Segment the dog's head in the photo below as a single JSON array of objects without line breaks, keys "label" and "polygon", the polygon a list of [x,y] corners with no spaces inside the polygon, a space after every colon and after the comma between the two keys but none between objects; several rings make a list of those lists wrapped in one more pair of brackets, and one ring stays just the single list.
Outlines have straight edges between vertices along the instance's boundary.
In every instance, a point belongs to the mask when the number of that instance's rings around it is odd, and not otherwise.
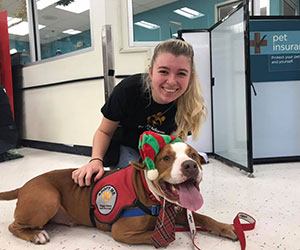
[{"label": "dog's head", "polygon": [[155,167],[158,172],[158,177],[154,180],[150,180],[147,176],[148,169],[144,165],[141,160],[131,164],[139,169],[143,169],[145,172],[145,177],[152,193],[158,198],[162,197],[172,203],[193,211],[197,210],[203,205],[203,200],[199,189],[199,185],[202,179],[202,174],[201,157],[196,150],[187,144],[182,142],[178,142],[165,145],[158,154],[155,159]]}]

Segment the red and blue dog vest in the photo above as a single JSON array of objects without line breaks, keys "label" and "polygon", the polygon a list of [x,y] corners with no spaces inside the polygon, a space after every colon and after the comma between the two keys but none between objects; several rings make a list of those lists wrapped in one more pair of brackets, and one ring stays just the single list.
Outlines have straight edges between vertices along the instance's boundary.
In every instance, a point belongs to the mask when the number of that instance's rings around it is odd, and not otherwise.
[{"label": "red and blue dog vest", "polygon": [[[133,183],[133,173],[134,167],[130,166],[129,167],[122,169],[100,179],[93,187],[91,192],[90,205],[90,218],[93,225],[95,225],[95,217],[100,223],[111,224],[113,223],[121,216],[127,217],[132,216],[139,216],[148,214],[150,215],[157,216],[161,206],[146,207],[139,202]],[[132,208],[137,207],[140,209],[127,210],[128,208]]]}]

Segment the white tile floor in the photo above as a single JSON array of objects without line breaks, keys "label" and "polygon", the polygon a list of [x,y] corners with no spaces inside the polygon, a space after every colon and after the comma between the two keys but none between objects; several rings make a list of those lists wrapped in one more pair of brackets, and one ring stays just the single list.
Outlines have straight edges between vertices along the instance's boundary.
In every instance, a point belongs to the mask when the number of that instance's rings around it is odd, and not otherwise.
[{"label": "white tile floor", "polygon": [[[210,163],[204,166],[204,179],[201,185],[202,193],[204,197],[204,204],[200,211],[214,218],[224,222],[231,223],[236,214],[240,211],[248,213],[257,219],[257,224],[255,230],[246,232],[247,250],[300,250],[300,163],[260,165],[255,165],[255,178],[250,178],[238,169],[229,167],[211,158]],[[114,249],[155,249],[154,247],[145,245],[141,246],[131,246],[115,242],[108,233],[101,232],[93,228],[81,227],[70,228],[65,226],[52,225],[47,227],[51,240],[48,244],[37,246],[14,237],[7,229],[13,218],[13,213],[16,201],[0,201],[0,250],[23,250],[27,249],[34,250],[82,250],[103,249],[107,250]],[[44,151],[34,149],[25,148],[18,150],[26,157],[19,159],[0,163],[0,191],[12,189],[20,186],[35,175],[54,169],[80,167],[88,161],[88,157]],[[240,250],[240,243],[203,233],[197,233],[197,245],[203,250]],[[193,249],[189,234],[184,233],[176,233],[176,240],[167,249]]]}]

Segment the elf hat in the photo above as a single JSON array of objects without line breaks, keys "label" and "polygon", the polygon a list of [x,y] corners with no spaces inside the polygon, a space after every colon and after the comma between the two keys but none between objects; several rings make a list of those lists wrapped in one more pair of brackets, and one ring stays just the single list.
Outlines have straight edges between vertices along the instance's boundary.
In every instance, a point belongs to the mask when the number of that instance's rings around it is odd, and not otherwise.
[{"label": "elf hat", "polygon": [[142,134],[141,134],[138,147],[140,154],[144,164],[147,166],[148,170],[147,175],[148,179],[154,181],[152,180],[158,179],[157,178],[159,174],[157,170],[156,168],[155,170],[155,159],[158,154],[163,147],[167,144],[170,143],[181,142],[181,139],[179,138],[167,135],[158,134],[150,131],[147,131]]}]

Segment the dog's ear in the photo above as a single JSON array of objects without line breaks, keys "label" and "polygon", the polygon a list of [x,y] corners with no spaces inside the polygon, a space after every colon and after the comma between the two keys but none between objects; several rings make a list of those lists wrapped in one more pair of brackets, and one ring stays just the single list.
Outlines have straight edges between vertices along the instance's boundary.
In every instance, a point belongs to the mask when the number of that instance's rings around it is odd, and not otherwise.
[{"label": "dog's ear", "polygon": [[131,161],[129,162],[130,164],[131,165],[137,169],[140,170],[144,170],[146,166],[144,165],[146,164],[143,164],[141,157],[138,161],[134,162]]}]

